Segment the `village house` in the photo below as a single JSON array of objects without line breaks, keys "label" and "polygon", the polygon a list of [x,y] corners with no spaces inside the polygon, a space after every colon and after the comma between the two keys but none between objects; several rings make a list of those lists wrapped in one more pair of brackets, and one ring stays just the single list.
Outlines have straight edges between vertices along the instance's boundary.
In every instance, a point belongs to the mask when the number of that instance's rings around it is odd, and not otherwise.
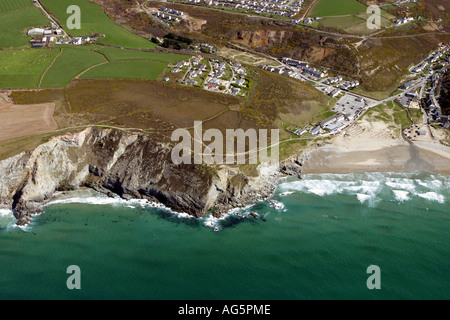
[{"label": "village house", "polygon": [[282,58],[282,63],[287,65],[290,66],[300,69],[304,68],[308,68],[309,66],[310,65],[306,62],[304,62],[288,58]]},{"label": "village house", "polygon": [[395,26],[397,26],[405,24],[414,20],[414,18],[412,17],[406,17],[399,19],[394,22],[395,24]]},{"label": "village house", "polygon": [[309,68],[307,67],[303,69],[304,73],[306,73],[314,77],[319,79],[324,77],[328,74],[327,73],[326,71],[322,71],[315,68]]}]

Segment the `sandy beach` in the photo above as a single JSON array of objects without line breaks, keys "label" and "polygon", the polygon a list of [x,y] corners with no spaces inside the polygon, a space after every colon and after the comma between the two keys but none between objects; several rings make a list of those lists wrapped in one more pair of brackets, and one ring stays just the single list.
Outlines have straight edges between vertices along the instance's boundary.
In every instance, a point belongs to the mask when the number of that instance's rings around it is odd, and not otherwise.
[{"label": "sandy beach", "polygon": [[343,173],[376,172],[410,172],[419,171],[433,173],[450,174],[450,147],[443,146],[436,137],[439,133],[433,132],[434,139],[430,134],[426,137],[411,143],[399,137],[399,131],[389,130],[386,124],[379,122],[358,121],[355,125],[331,140],[330,143],[309,152],[311,158],[303,165],[303,173]]}]

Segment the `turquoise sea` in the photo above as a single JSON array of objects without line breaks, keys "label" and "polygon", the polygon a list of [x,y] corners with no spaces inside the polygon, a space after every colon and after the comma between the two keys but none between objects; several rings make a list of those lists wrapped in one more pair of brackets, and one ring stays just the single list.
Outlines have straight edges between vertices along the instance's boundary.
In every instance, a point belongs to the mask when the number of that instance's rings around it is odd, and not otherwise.
[{"label": "turquoise sea", "polygon": [[[450,299],[450,177],[418,173],[334,174],[306,175],[303,180],[282,180],[272,198],[275,202],[260,202],[238,214],[234,213],[221,220],[210,218],[196,219],[161,208],[155,208],[138,201],[128,201],[84,194],[56,200],[26,228],[15,227],[11,211],[0,210],[0,299]],[[367,267],[375,264],[381,269],[381,290],[369,290],[366,285]],[[66,268],[75,264],[81,269],[81,290],[68,290]],[[264,219],[245,217],[251,211],[259,213]]]}]

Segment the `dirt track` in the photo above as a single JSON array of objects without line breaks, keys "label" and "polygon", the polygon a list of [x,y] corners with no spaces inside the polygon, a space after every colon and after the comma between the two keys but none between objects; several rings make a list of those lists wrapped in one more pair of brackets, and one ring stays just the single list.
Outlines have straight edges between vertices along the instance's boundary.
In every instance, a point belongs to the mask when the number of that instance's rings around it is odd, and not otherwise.
[{"label": "dirt track", "polygon": [[53,114],[55,109],[55,103],[49,103],[29,105],[15,105],[11,103],[3,103],[3,99],[0,99],[0,141],[3,140],[39,134],[53,131],[57,128],[57,124],[53,118]]}]

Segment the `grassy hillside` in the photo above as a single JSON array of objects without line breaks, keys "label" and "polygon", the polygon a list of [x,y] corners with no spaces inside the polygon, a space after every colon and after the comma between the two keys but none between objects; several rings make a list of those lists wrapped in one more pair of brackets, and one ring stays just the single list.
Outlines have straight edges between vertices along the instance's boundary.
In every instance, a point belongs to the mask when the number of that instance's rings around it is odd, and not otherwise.
[{"label": "grassy hillside", "polygon": [[[101,9],[99,5],[83,0],[41,0],[41,3],[60,20],[60,22],[67,32],[73,36],[87,36],[93,33],[97,33],[104,34],[106,37],[99,40],[99,42],[114,46],[130,48],[154,48],[156,45],[147,40],[128,31],[119,26],[110,19]],[[68,29],[66,23],[70,15],[65,12],[70,5],[76,5],[80,7],[81,11],[81,30],[76,29],[72,30]]]},{"label": "grassy hillside", "polygon": [[93,79],[138,79],[155,80],[169,64],[181,61],[189,57],[182,55],[124,50],[93,45],[92,46],[72,47],[64,46],[51,49],[34,49],[8,50],[0,51],[0,88],[59,88],[66,87],[77,77]]},{"label": "grassy hillside", "polygon": [[6,50],[0,52],[0,88],[37,88],[41,76],[46,69],[57,55],[60,51],[56,50],[41,49],[39,50],[28,49],[24,50]]},{"label": "grassy hillside", "polygon": [[4,0],[0,1],[0,14],[9,11],[11,11],[33,6],[32,1],[30,0]]},{"label": "grassy hillside", "polygon": [[186,59],[190,56],[165,53],[151,52],[144,52],[140,51],[128,50],[113,48],[109,47],[97,46],[95,50],[105,55],[110,61],[127,60],[152,60],[170,63],[176,63]]},{"label": "grassy hillside", "polygon": [[[39,27],[49,22],[36,7],[32,6],[12,11],[4,12],[0,12],[0,49],[7,48],[20,47],[29,46],[29,41],[30,37],[26,36],[27,30],[33,27]],[[0,4],[6,4],[2,1],[8,1],[5,3],[10,3],[13,1],[7,0],[1,0]]]},{"label": "grassy hillside", "polygon": [[365,11],[367,7],[359,2],[355,0],[320,0],[318,4],[316,4],[312,12],[311,16],[314,17],[332,16],[347,15],[355,14],[362,11]]},{"label": "grassy hillside", "polygon": [[92,51],[66,48],[63,48],[61,54],[56,59],[44,76],[40,87],[44,88],[49,87],[60,87],[69,85],[73,78],[88,68],[99,63],[108,61],[100,54]]},{"label": "grassy hillside", "polygon": [[[344,15],[340,16],[326,17],[320,20],[319,25],[321,27],[327,27],[337,29],[346,33],[353,34],[367,34],[379,31],[376,29],[367,29],[367,21],[370,16],[366,11],[362,11],[357,14],[351,15]],[[393,25],[392,21],[396,18],[384,11],[381,11],[381,27],[385,27]]]},{"label": "grassy hillside", "polygon": [[88,71],[80,77],[82,78],[89,79],[142,79],[155,80],[160,75],[167,65],[167,63],[155,61],[115,61],[110,63],[98,66]]}]

